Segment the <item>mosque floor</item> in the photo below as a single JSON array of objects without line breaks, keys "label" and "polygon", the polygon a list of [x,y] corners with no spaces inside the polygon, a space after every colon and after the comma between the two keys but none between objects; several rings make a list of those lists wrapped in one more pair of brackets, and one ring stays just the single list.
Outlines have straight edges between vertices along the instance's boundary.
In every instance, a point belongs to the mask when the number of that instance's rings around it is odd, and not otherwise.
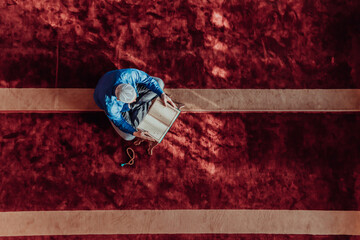
[{"label": "mosque floor", "polygon": [[[8,1],[0,4],[1,25],[0,88],[0,123],[0,239],[248,239],[359,239],[360,205],[360,119],[358,91],[360,87],[360,36],[358,29],[360,2],[348,0],[306,1],[269,1],[255,0],[233,1],[140,1],[130,0],[68,1],[31,0],[27,1]],[[163,79],[167,88],[176,90],[237,89],[311,90],[328,89],[340,94],[343,89],[353,89],[352,95],[335,98],[325,94],[320,105],[312,104],[313,112],[290,110],[302,100],[290,102],[291,95],[272,94],[260,101],[270,100],[277,96],[281,101],[273,104],[275,109],[283,103],[291,108],[284,111],[272,112],[256,109],[253,101],[241,107],[251,106],[255,112],[224,108],[221,101],[216,102],[207,95],[197,94],[199,106],[205,101],[217,111],[184,111],[151,157],[147,154],[145,145],[136,146],[121,139],[115,132],[103,112],[84,112],[80,109],[64,112],[55,107],[46,111],[9,111],[21,101],[9,101],[8,97],[14,93],[5,89],[39,88],[68,90],[68,96],[62,98],[66,104],[78,104],[78,98],[72,96],[74,89],[93,89],[101,76],[110,69],[134,67]],[[134,232],[115,232],[106,226],[115,227],[119,220],[129,224],[135,222],[136,218],[121,218],[118,211],[163,210],[169,215],[153,228],[151,217],[142,217],[145,223]],[[231,210],[241,218],[243,209],[256,212],[234,232],[228,227],[236,224],[225,217]],[[197,214],[204,210],[209,213],[191,226],[187,218],[170,218],[176,210]],[[133,146],[137,155],[134,166],[119,167],[128,159],[125,148]],[[104,210],[107,214],[115,214],[114,221],[102,222],[94,215],[82,216]],[[349,98],[353,109],[341,107],[332,112],[325,106],[341,102],[340,106],[346,105]],[[42,94],[38,93],[39,97],[27,99],[29,105],[42,105]],[[186,226],[204,230],[186,234],[186,228],[180,231],[174,226]],[[96,232],[91,232],[90,220],[104,227]],[[49,94],[45,99],[52,99],[52,106],[59,106],[59,98]],[[221,211],[218,218],[208,220],[212,210]],[[164,225],[175,227],[167,233],[160,232]],[[83,211],[73,218],[59,215]],[[270,211],[265,214],[255,215],[263,210]],[[282,211],[291,211],[285,218]],[[267,214],[276,214],[270,221]],[[46,226],[53,230],[41,232]],[[317,214],[331,214],[317,218]],[[74,232],[80,225],[83,230]],[[307,218],[300,214],[311,214]]]}]

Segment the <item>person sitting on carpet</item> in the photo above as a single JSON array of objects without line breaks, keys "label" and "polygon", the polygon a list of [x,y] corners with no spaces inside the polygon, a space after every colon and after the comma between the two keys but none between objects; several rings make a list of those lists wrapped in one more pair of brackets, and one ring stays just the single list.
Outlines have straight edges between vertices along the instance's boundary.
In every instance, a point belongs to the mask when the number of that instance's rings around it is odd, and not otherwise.
[{"label": "person sitting on carpet", "polygon": [[141,70],[129,68],[127,69],[114,70],[106,73],[101,77],[95,89],[94,98],[97,105],[104,110],[112,125],[118,134],[125,140],[130,141],[136,137],[153,142],[154,140],[147,132],[137,129],[137,127],[146,115],[153,99],[159,96],[165,105],[170,104],[174,107],[176,107],[175,103],[163,92],[164,82],[159,78],[150,76]]}]

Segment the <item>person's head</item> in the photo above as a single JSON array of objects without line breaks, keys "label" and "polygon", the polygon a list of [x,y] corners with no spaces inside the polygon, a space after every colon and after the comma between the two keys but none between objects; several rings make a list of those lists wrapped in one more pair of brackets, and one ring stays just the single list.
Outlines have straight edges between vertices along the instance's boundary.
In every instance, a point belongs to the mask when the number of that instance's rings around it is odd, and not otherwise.
[{"label": "person's head", "polygon": [[136,93],[135,89],[129,84],[121,84],[117,86],[115,90],[115,94],[118,100],[119,100],[126,103],[131,103],[136,101],[137,94]]}]

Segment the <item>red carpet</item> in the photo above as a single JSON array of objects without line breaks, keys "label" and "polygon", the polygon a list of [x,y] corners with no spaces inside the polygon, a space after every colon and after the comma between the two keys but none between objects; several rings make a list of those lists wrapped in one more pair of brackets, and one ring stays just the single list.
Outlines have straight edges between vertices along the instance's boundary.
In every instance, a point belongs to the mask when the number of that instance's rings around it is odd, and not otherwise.
[{"label": "red carpet", "polygon": [[294,1],[282,0],[270,2],[257,0],[231,1],[135,1],[114,1],[110,0],[88,1],[74,1],[34,0],[16,2],[8,0],[1,5],[0,11],[1,21],[0,30],[3,34],[0,44],[3,53],[0,57],[0,87],[94,87],[100,76],[109,70],[117,68],[135,67],[162,78],[170,88],[360,88],[360,37],[359,33],[360,17],[360,2],[352,0],[332,0],[320,1],[300,0]]},{"label": "red carpet", "polygon": [[[122,168],[118,165],[127,159],[125,148],[131,144],[119,138],[104,115],[99,113],[47,114],[20,114],[0,113],[0,211],[100,209],[290,209],[313,210],[360,210],[360,113],[209,113],[203,114],[183,113],[152,157],[147,156],[143,146],[135,147],[138,154],[135,166]],[[64,1],[33,0],[23,1],[6,0],[0,3],[0,87],[13,88],[43,87],[48,88],[94,88],[100,76],[112,69],[134,67],[164,79],[167,88],[282,88],[299,89],[322,88],[360,88],[360,2],[352,0],[296,1],[281,0],[275,1],[250,0],[236,1],[136,1],[132,0]],[[354,236],[266,235],[222,235],[49,236],[0,238],[7,239],[247,239],[360,239]]]},{"label": "red carpet", "polygon": [[0,211],[40,210],[93,209],[291,209],[314,210],[360,210],[360,138],[359,113],[253,113],[181,114],[178,120],[161,145],[155,149],[152,157],[146,155],[144,146],[135,147],[138,157],[134,166],[122,168],[118,165],[126,159],[125,146],[131,145],[118,137],[103,113],[85,113],[81,114],[1,114],[1,150],[0,166],[1,178]]}]

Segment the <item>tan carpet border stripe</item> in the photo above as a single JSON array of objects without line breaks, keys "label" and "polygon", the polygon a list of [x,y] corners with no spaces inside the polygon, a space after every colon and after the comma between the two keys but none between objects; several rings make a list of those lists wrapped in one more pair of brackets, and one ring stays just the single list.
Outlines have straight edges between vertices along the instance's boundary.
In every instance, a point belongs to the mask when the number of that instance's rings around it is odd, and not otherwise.
[{"label": "tan carpet border stripe", "polygon": [[226,234],[300,234],[323,235],[360,235],[360,211],[318,211],[296,210],[106,210],[95,211],[51,211],[17,212],[0,212],[0,236],[60,235],[83,235],[106,234]]},{"label": "tan carpet border stripe", "polygon": [[[204,112],[215,111],[240,111],[244,112],[259,111],[344,111],[360,111],[360,89],[165,89],[166,92],[171,95],[174,100],[187,104],[183,111]],[[100,111],[93,101],[93,89],[57,88],[0,88],[0,111],[5,112],[21,112],[28,111],[32,112],[45,111]]]}]

